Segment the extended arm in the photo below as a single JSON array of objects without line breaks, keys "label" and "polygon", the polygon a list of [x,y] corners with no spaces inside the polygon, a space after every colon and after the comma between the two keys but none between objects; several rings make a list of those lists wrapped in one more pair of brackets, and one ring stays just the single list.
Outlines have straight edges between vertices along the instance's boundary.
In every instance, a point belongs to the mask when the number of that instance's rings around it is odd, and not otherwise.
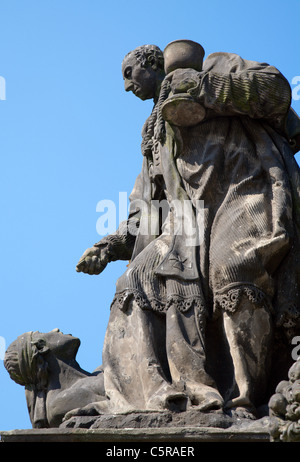
[{"label": "extended arm", "polygon": [[109,262],[120,260],[130,260],[133,250],[135,242],[137,230],[139,225],[139,219],[136,215],[121,223],[118,229],[115,233],[106,236],[93,246],[85,251],[78,263],[76,267],[76,272],[83,272],[89,274],[100,274]]},{"label": "extended arm", "polygon": [[281,116],[286,116],[288,110],[290,106],[291,98],[290,86],[286,80],[278,74],[258,71],[248,71],[238,73],[222,74],[211,72],[205,73],[201,78],[201,82],[198,88],[192,91],[192,94],[197,97],[198,101],[206,107],[221,115],[247,115],[252,118],[262,118],[275,119]]},{"label": "extended arm", "polygon": [[100,274],[105,268],[109,262],[120,260],[130,260],[134,247],[140,221],[140,210],[134,206],[134,202],[141,192],[141,175],[139,175],[137,179],[133,190],[130,197],[131,205],[128,219],[122,222],[116,232],[104,237],[97,243],[93,246],[85,251],[79,261],[76,267],[76,272],[82,272],[93,275],[94,274]]},{"label": "extended arm", "polygon": [[165,78],[171,81],[171,89],[173,93],[189,92],[207,111],[207,116],[225,116],[244,115],[254,118],[268,119],[277,125],[282,123],[288,112],[291,101],[291,91],[289,83],[276,68],[267,64],[244,60],[237,55],[224,53],[215,53],[206,59],[202,73],[189,69],[178,69]]}]

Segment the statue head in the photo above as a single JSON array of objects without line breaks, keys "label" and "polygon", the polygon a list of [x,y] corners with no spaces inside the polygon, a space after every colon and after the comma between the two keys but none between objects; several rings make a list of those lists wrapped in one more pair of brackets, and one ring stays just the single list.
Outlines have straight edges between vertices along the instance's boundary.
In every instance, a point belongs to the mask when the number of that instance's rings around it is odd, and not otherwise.
[{"label": "statue head", "polygon": [[60,359],[71,367],[77,364],[75,359],[80,343],[79,339],[70,335],[66,335],[60,332],[58,328],[47,333],[33,332],[27,332],[20,336],[8,346],[4,359],[4,365],[12,380],[26,388],[26,397],[31,421],[34,427],[47,427],[48,425],[45,406],[51,368],[54,362]]},{"label": "statue head", "polygon": [[122,73],[124,80],[125,91],[131,91],[138,97],[143,100],[151,99],[155,99],[158,95],[161,83],[165,75],[164,68],[164,62],[163,53],[156,45],[143,45],[128,53],[125,57],[122,64]]},{"label": "statue head", "polygon": [[28,332],[18,337],[15,341],[11,343],[7,349],[4,360],[4,365],[13,380],[17,383],[23,385],[31,385],[37,382],[41,375],[41,369],[47,370],[47,355],[51,352],[57,357],[67,361],[75,360],[76,354],[80,345],[80,340],[75,337],[61,333],[57,328],[48,333],[32,332]]}]

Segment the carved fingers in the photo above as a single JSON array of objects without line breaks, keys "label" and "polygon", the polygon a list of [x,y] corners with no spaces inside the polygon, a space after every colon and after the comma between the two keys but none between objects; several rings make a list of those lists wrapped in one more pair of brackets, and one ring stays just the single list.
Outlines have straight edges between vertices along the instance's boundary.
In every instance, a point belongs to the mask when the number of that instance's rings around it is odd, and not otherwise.
[{"label": "carved fingers", "polygon": [[97,247],[93,246],[85,251],[78,263],[76,267],[76,271],[86,273],[92,275],[96,275],[101,273],[105,268],[108,262],[108,257],[107,253],[103,247]]},{"label": "carved fingers", "polygon": [[201,73],[192,69],[177,69],[173,71],[164,78],[169,81],[171,85],[171,90],[173,94],[180,93],[187,93],[191,89],[195,88],[198,84],[200,80]]}]

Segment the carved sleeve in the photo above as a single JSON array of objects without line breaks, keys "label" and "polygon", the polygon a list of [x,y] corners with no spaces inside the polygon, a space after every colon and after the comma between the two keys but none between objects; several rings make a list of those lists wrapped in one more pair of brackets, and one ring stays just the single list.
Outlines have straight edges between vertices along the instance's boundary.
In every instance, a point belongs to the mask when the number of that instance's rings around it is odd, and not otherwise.
[{"label": "carved sleeve", "polygon": [[283,76],[270,66],[266,72],[259,70],[248,70],[241,72],[224,73],[224,74],[211,71],[202,74],[199,86],[191,92],[206,108],[211,110],[215,113],[226,116],[235,115],[247,115],[252,118],[261,118],[279,120],[286,116],[290,106],[291,98],[291,90],[288,82]]},{"label": "carved sleeve", "polygon": [[139,225],[139,216],[133,216],[122,222],[116,232],[102,238],[95,246],[107,245],[107,249],[109,254],[109,261],[126,260],[130,260],[131,258]]}]

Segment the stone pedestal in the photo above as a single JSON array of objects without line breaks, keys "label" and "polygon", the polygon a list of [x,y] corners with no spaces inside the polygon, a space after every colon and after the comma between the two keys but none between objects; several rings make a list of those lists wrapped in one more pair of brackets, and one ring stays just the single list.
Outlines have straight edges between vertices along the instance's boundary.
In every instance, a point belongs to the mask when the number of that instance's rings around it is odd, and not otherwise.
[{"label": "stone pedestal", "polygon": [[270,442],[270,437],[269,432],[265,429],[252,427],[248,429],[242,428],[230,428],[226,429],[203,427],[170,427],[166,428],[142,428],[134,429],[130,428],[120,429],[86,429],[80,428],[72,429],[68,428],[48,429],[14,430],[0,433],[1,437],[1,442],[98,442],[114,444],[121,443],[159,443],[190,444],[204,442]]},{"label": "stone pedestal", "polygon": [[140,443],[147,443],[151,448],[151,443],[171,444],[189,444],[205,442],[270,442],[269,426],[270,422],[268,416],[257,420],[241,419],[233,419],[223,414],[214,413],[208,414],[190,413],[180,413],[176,414],[167,412],[157,413],[149,413],[134,413],[111,416],[96,416],[74,417],[62,424],[59,428],[4,431],[0,432],[2,442],[100,442],[109,444]]}]

